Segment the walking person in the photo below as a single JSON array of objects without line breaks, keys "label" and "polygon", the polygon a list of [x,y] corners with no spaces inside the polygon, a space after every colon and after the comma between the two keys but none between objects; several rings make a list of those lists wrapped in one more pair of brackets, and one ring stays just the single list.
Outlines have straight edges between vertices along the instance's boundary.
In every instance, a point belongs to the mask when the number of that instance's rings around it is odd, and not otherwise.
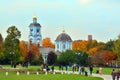
[{"label": "walking person", "polygon": [[91,65],[89,69],[90,69],[90,75],[92,75],[93,67]]},{"label": "walking person", "polygon": [[61,70],[61,64],[59,64],[59,70]]},{"label": "walking person", "polygon": [[68,65],[65,66],[66,70],[67,72],[68,70]]},{"label": "walking person", "polygon": [[117,79],[118,80],[119,80],[120,73],[119,69],[116,73]]},{"label": "walking person", "polygon": [[81,67],[82,74],[84,74],[84,66]]},{"label": "walking person", "polygon": [[79,66],[78,71],[79,74],[81,74],[81,66]]},{"label": "walking person", "polygon": [[72,71],[74,72],[74,64],[72,67]]},{"label": "walking person", "polygon": [[100,67],[99,70],[99,74],[102,75],[102,67]]},{"label": "walking person", "polygon": [[90,66],[88,66],[87,74],[90,75]]},{"label": "walking person", "polygon": [[112,75],[112,79],[115,80],[116,74],[115,70],[113,68],[111,75]]}]

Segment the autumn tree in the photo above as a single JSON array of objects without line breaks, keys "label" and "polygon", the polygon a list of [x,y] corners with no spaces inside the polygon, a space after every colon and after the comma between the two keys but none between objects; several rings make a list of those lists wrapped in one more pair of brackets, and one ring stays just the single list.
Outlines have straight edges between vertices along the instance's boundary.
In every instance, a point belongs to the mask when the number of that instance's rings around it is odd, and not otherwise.
[{"label": "autumn tree", "polygon": [[20,40],[20,62],[23,63],[24,63],[28,53],[28,42],[26,42],[22,40],[21,42]]},{"label": "autumn tree", "polygon": [[54,48],[55,47],[53,43],[51,42],[50,38],[45,38],[44,40],[43,38],[42,45],[44,47],[49,47]]},{"label": "autumn tree", "polygon": [[72,49],[75,50],[81,50],[85,52],[87,52],[87,41],[83,40],[84,41],[79,40],[78,41],[74,41],[72,44]]},{"label": "autumn tree", "polygon": [[92,48],[96,47],[98,42],[95,40],[88,40],[87,45],[87,51],[88,51]]},{"label": "autumn tree", "polygon": [[37,57],[39,56],[40,52],[39,47],[35,44],[33,43],[29,45],[29,49],[32,53],[33,54]]},{"label": "autumn tree", "polygon": [[106,63],[104,61],[103,57],[103,53],[104,52],[100,51],[95,53],[91,56],[90,55],[91,61],[91,63],[97,65],[102,66],[100,65],[105,65]]},{"label": "autumn tree", "polygon": [[42,55],[40,53],[39,47],[35,44],[31,42],[33,41],[30,41],[28,44],[28,50],[26,60],[28,62],[35,65],[40,64],[40,62],[44,61],[42,59]]},{"label": "autumn tree", "polygon": [[102,46],[98,46],[94,47],[90,49],[89,48],[88,54],[91,55],[92,55],[98,52],[102,49]]},{"label": "autumn tree", "polygon": [[116,58],[116,55],[111,51],[104,51],[102,56],[105,62],[106,63],[111,64],[113,60],[117,59]]},{"label": "autumn tree", "polygon": [[24,41],[20,41],[20,54],[22,57],[26,57],[27,56],[28,48],[28,43]]}]

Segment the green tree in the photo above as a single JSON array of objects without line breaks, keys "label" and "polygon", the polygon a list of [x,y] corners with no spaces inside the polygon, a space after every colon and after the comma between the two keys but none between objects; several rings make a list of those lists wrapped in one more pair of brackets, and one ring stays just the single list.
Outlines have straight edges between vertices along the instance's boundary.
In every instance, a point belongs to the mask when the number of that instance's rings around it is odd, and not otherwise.
[{"label": "green tree", "polygon": [[115,41],[111,40],[107,42],[106,43],[103,47],[104,50],[113,51],[114,43],[114,42]]},{"label": "green tree", "polygon": [[0,35],[0,53],[4,52],[3,51],[3,39],[1,33]]},{"label": "green tree", "polygon": [[80,65],[85,65],[86,63],[87,58],[88,60],[88,54],[86,52],[80,51],[75,51],[75,62]]},{"label": "green tree", "polygon": [[75,52],[71,50],[67,50],[67,51],[60,53],[60,55],[58,57],[58,63],[63,65],[67,65],[75,62]]},{"label": "green tree", "polygon": [[[15,27],[17,26],[12,26],[7,29],[7,34],[8,34],[6,38],[5,37],[4,48],[4,53],[6,61],[6,63],[11,63],[9,61],[11,60],[14,65],[18,62],[20,56],[20,52],[19,39],[21,36],[21,32]],[[10,55],[10,53],[11,53],[11,54]]]},{"label": "green tree", "polygon": [[119,35],[117,40],[114,41],[113,53],[114,52],[116,54],[118,63],[120,63],[120,35]]}]

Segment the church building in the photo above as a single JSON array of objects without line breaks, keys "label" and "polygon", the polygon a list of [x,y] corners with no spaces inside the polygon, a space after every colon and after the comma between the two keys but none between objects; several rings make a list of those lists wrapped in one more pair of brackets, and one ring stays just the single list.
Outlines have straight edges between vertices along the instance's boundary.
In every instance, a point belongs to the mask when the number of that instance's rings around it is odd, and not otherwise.
[{"label": "church building", "polygon": [[55,51],[58,52],[62,52],[67,50],[71,50],[72,48],[72,41],[71,37],[67,34],[66,35],[65,30],[63,30],[61,34],[59,34],[55,41]]},{"label": "church building", "polygon": [[33,21],[29,26],[29,34],[28,38],[29,36],[29,41],[33,41],[31,42],[34,43],[38,45],[39,46],[40,52],[41,53],[45,64],[46,64],[47,58],[47,56],[50,51],[55,52],[57,55],[58,52],[62,52],[70,49],[71,51],[72,47],[72,41],[71,37],[67,34],[66,34],[64,29],[63,32],[59,35],[58,36],[55,41],[55,50],[54,48],[44,47],[42,45],[42,39],[41,30],[41,26],[38,22],[37,24],[37,17],[35,16],[33,17]]}]

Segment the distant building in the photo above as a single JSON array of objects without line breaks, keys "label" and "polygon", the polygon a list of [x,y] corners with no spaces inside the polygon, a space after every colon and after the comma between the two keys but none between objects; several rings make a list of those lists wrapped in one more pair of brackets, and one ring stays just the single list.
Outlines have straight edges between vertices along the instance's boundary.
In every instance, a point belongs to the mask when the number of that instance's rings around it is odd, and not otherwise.
[{"label": "distant building", "polygon": [[38,22],[37,24],[37,17],[35,15],[33,18],[33,24],[32,22],[29,26],[29,41],[33,41],[31,42],[34,43],[40,46],[41,48],[42,44],[42,39],[41,30],[41,26]]},{"label": "distant building", "polygon": [[42,55],[45,65],[47,63],[47,59],[48,53],[52,51],[53,52],[55,53],[55,49],[53,48],[48,48],[50,47],[44,48],[46,47],[40,47],[39,50],[40,48],[40,53],[42,53]]},{"label": "distant building", "polygon": [[88,35],[88,41],[91,40],[92,40],[92,35]]},{"label": "distant building", "polygon": [[59,35],[58,36],[55,41],[55,51],[60,52],[68,50],[71,50],[72,48],[72,41],[71,37],[67,34],[66,35],[65,30],[63,30],[63,32]]}]

